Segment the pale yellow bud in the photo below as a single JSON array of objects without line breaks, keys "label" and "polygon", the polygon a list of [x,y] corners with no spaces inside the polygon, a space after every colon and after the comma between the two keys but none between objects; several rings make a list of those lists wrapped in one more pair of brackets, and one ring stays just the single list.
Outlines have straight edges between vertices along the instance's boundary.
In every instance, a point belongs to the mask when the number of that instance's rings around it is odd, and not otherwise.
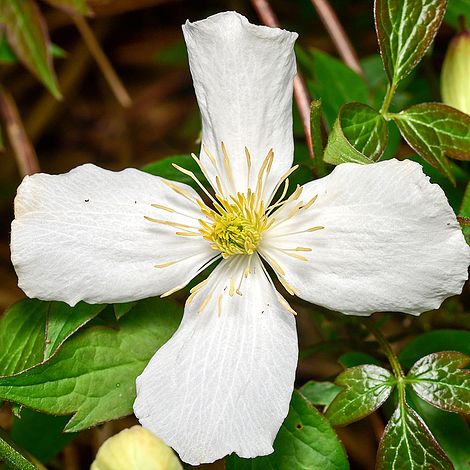
[{"label": "pale yellow bud", "polygon": [[99,450],[94,461],[91,466],[91,470],[182,470],[183,468],[174,451],[158,438],[150,432],[138,425],[131,428],[126,429],[106,440]]},{"label": "pale yellow bud", "polygon": [[442,69],[441,76],[441,87],[442,99],[444,103],[470,115],[470,32],[466,31],[457,35],[451,42],[448,48]]}]

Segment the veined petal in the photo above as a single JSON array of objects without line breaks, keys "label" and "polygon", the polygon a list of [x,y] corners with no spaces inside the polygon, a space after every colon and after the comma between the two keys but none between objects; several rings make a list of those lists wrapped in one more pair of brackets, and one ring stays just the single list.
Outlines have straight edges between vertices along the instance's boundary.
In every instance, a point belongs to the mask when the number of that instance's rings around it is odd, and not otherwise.
[{"label": "veined petal", "polygon": [[294,316],[279,303],[278,294],[266,275],[257,257],[251,266],[251,272],[242,284],[242,294],[230,295],[231,287],[230,277],[243,276],[243,269],[239,269],[236,257],[223,261],[213,272],[206,283],[186,306],[182,322],[176,333],[155,355],[137,381],[137,398],[133,408],[141,424],[159,436],[179,453],[182,460],[193,465],[211,462],[233,452],[246,459],[273,452],[272,444],[279,428],[287,413],[293,388],[298,352]]},{"label": "veined petal", "polygon": [[[246,18],[234,12],[224,12],[194,23],[186,22],[183,31],[188,50],[190,66],[202,119],[202,143],[216,159],[219,171],[215,171],[214,167],[205,152],[201,149],[201,161],[209,171],[213,186],[216,187],[214,180],[216,173],[221,178],[225,191],[230,193],[245,192],[249,186],[253,189],[256,183],[259,170],[270,149],[274,150],[274,162],[265,189],[265,195],[273,190],[282,174],[291,167],[293,156],[292,105],[293,79],[296,69],[293,47],[297,34],[276,28],[251,25]],[[227,171],[220,142],[224,142],[229,158],[231,171]],[[248,174],[245,145],[251,154],[251,170]]]},{"label": "veined petal", "polygon": [[[460,293],[467,276],[470,254],[456,218],[441,188],[437,185],[429,183],[429,178],[424,175],[420,165],[411,161],[392,160],[369,165],[341,164],[328,176],[304,186],[301,198],[305,203],[317,194],[317,200],[306,210],[301,209],[291,218],[274,225],[264,237],[263,248],[285,272],[284,277],[300,297],[310,302],[349,314],[367,315],[377,311],[397,311],[416,314],[439,307],[445,298]],[[272,216],[280,221],[285,217],[289,207],[284,207]],[[287,251],[298,247],[306,248],[305,252]],[[292,253],[303,256],[308,262],[292,257]]]},{"label": "veined petal", "polygon": [[[63,175],[38,174],[25,178],[19,188],[15,201],[15,219],[12,224],[11,246],[12,260],[19,279],[19,285],[28,296],[46,300],[61,300],[73,305],[82,300],[92,303],[123,302],[161,294],[177,286],[183,286],[193,278],[200,268],[214,256],[214,252],[206,241],[199,236],[178,236],[175,232],[194,230],[183,226],[199,227],[198,220],[202,215],[195,201],[197,193],[187,185],[170,182],[174,189],[165,184],[165,180],[134,169],[114,173],[87,163]],[[179,224],[175,227],[150,221],[143,216]],[[170,266],[159,268],[154,266],[173,262]]]}]

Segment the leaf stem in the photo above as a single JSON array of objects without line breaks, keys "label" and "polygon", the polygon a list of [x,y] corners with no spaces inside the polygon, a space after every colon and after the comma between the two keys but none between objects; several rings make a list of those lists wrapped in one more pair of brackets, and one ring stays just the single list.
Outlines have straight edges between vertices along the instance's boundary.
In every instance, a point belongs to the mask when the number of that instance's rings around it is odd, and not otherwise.
[{"label": "leaf stem", "polygon": [[397,86],[396,84],[391,84],[389,83],[387,87],[387,91],[381,108],[379,112],[382,115],[387,119],[388,118],[388,114],[387,114],[391,103],[396,90]]},{"label": "leaf stem", "polygon": [[131,107],[132,101],[127,91],[124,86],[101,47],[92,30],[84,18],[79,15],[71,15],[72,18],[85,43],[96,62],[118,101],[123,107]]},{"label": "leaf stem", "polygon": [[23,454],[18,447],[11,442],[9,437],[6,432],[0,429],[0,460],[2,460],[10,467],[14,469],[21,470],[36,470],[40,468],[35,465],[26,457]]},{"label": "leaf stem", "polygon": [[404,374],[398,359],[396,355],[393,351],[388,341],[379,329],[375,325],[371,320],[367,319],[364,323],[366,327],[374,336],[381,347],[386,356],[389,361],[395,376],[399,382],[404,378]]}]

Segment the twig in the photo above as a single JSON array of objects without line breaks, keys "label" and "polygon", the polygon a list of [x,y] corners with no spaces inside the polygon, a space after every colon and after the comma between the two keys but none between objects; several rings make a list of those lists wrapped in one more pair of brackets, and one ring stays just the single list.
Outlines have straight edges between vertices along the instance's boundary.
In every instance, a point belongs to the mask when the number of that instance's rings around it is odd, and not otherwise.
[{"label": "twig", "polygon": [[84,18],[79,15],[72,15],[72,18],[90,52],[94,58],[102,73],[116,97],[116,98],[123,107],[131,107],[132,101],[124,86],[101,47],[92,30]]},{"label": "twig", "polygon": [[311,0],[311,1],[330,36],[342,60],[353,70],[357,73],[363,76],[364,74],[357,55],[349,39],[336,14],[327,0]]},{"label": "twig", "polygon": [[[305,134],[307,146],[311,157],[313,158],[314,156],[310,123],[310,105],[311,99],[302,76],[298,71],[294,81],[294,98],[298,108]],[[279,22],[275,14],[267,0],[251,0],[254,8],[262,22],[266,25],[272,27],[279,27]]]},{"label": "twig", "polygon": [[40,169],[36,153],[25,131],[24,126],[13,98],[3,87],[0,87],[0,112],[2,115],[10,142],[13,148],[19,170],[22,176],[30,175],[39,172]]}]

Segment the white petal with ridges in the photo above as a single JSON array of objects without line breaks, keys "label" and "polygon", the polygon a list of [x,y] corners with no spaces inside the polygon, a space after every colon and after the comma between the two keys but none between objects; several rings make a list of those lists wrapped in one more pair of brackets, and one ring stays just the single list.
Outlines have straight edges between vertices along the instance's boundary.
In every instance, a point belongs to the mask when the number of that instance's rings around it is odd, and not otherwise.
[{"label": "white petal with ridges", "polygon": [[[244,147],[250,151],[252,163],[250,182],[252,188],[256,185],[257,175],[264,159],[271,148],[274,152],[274,164],[264,193],[269,193],[275,186],[280,176],[291,166],[293,158],[292,99],[293,79],[296,68],[293,47],[297,34],[276,28],[251,25],[246,18],[234,12],[224,12],[193,23],[187,22],[183,27],[196,94],[202,118],[202,143],[218,159],[219,175],[228,193],[245,192],[248,186],[247,164]],[[229,176],[224,166],[221,145],[223,140],[230,157],[231,173],[235,184],[231,185]],[[208,169],[214,186],[215,171],[206,154],[201,149],[201,160]]]},{"label": "white petal with ridges", "polygon": [[[411,161],[390,160],[371,165],[341,164],[328,176],[305,185],[300,200],[306,202],[314,196],[319,195],[314,204],[306,210],[301,210],[292,218],[274,226],[264,237],[262,248],[285,270],[285,278],[299,296],[310,302],[349,314],[367,315],[377,311],[396,311],[416,314],[439,307],[445,298],[460,293],[467,276],[470,252],[455,216],[441,188],[437,185],[429,183],[429,178],[424,175],[420,165]],[[301,261],[291,257],[283,250],[297,247],[311,248],[312,252],[298,252],[309,261]],[[279,220],[289,211],[287,206],[272,216]],[[320,231],[298,233],[316,226],[325,226]]]},{"label": "white petal with ridges", "polygon": [[[90,303],[123,302],[158,295],[190,281],[201,267],[216,254],[202,237],[183,237],[175,234],[179,229],[145,220],[144,216],[200,227],[197,220],[202,215],[195,202],[196,192],[187,185],[172,183],[186,192],[187,198],[167,186],[162,179],[134,169],[113,172],[88,164],[61,175],[38,174],[26,178],[20,186],[15,201],[15,219],[12,225],[11,248],[12,260],[19,279],[19,285],[28,296],[46,300],[61,300],[73,305],[82,299]],[[154,208],[151,203],[167,206],[181,213]],[[156,268],[154,265],[183,260],[166,268]]]},{"label": "white petal with ridges", "polygon": [[[273,441],[281,424],[287,413],[293,388],[298,351],[294,317],[279,302],[277,293],[265,274],[259,261],[252,261],[251,272],[241,285],[242,295],[230,295],[230,276],[237,285],[243,273],[236,256],[222,262],[208,278],[208,282],[186,306],[183,321],[175,334],[155,355],[137,381],[137,398],[133,409],[142,425],[152,431],[178,452],[183,461],[194,465],[213,461],[233,452],[247,458],[271,453]],[[210,300],[205,303],[207,296],[212,293]],[[198,314],[202,304],[204,309]]]}]

